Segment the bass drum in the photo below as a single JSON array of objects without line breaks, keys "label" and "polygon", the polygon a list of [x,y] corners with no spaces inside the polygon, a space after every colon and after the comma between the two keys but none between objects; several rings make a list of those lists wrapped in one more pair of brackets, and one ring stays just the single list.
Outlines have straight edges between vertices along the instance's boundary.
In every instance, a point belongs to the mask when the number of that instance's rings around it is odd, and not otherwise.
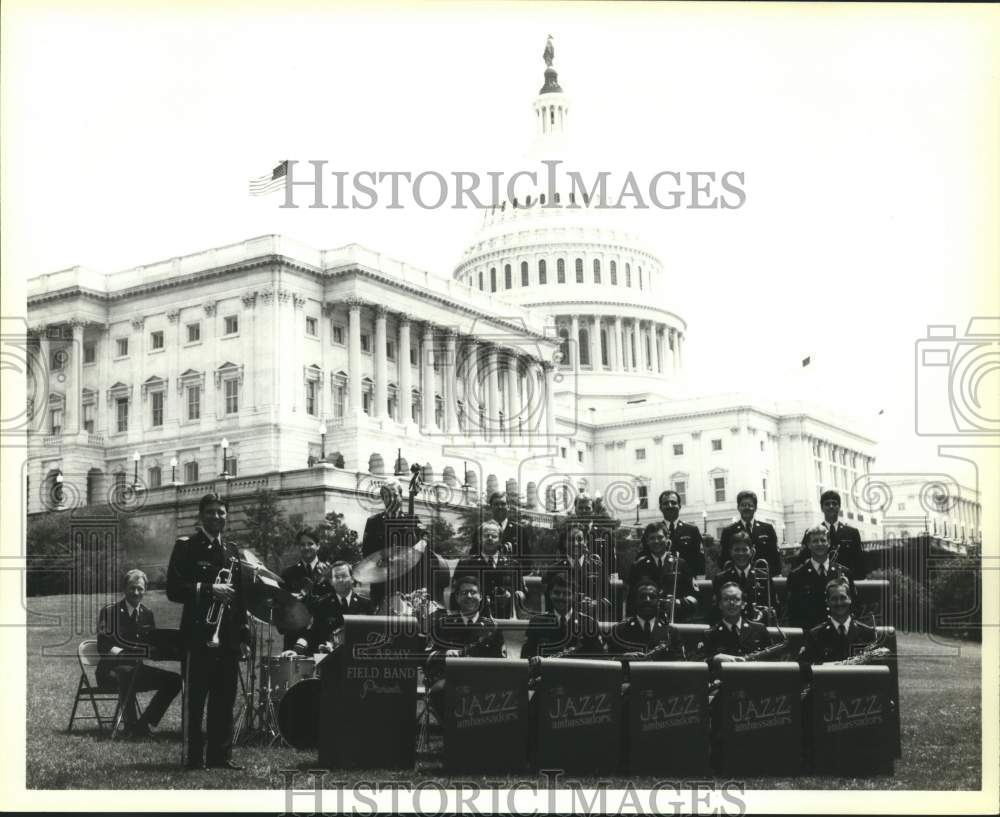
[{"label": "bass drum", "polygon": [[320,721],[320,680],[316,678],[306,678],[292,685],[281,698],[278,708],[278,728],[283,739],[295,749],[316,749],[318,745]]}]

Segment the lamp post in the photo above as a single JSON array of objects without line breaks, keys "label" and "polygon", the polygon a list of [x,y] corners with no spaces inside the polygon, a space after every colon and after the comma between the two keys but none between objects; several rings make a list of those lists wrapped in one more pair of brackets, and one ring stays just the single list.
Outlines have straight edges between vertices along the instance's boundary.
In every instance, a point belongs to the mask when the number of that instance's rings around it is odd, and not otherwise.
[{"label": "lamp post", "polygon": [[402,462],[401,448],[397,448],[397,457],[394,468],[394,475],[398,477],[405,475],[401,468]]},{"label": "lamp post", "polygon": [[324,462],[326,457],[325,448],[325,439],[327,432],[327,427],[325,421],[321,421],[319,425],[319,431],[321,438],[321,455],[320,459]]},{"label": "lamp post", "polygon": [[222,449],[223,469],[220,476],[224,479],[228,477],[227,456],[229,444],[228,439],[224,437],[220,444]]},{"label": "lamp post", "polygon": [[133,454],[132,458],[134,465],[134,471],[133,486],[134,488],[138,486],[138,468],[141,457],[140,453],[136,450]]},{"label": "lamp post", "polygon": [[640,524],[640,507],[641,503],[637,501],[636,510],[636,515],[635,524],[637,528]]},{"label": "lamp post", "polygon": [[706,510],[703,510],[702,514],[703,522],[703,534],[707,534],[707,519],[708,515]]},{"label": "lamp post", "polygon": [[468,474],[467,461],[463,461],[463,482],[462,486],[463,492],[463,501],[465,505],[469,503],[468,493],[470,486],[468,482]]},{"label": "lamp post", "polygon": [[176,469],[178,461],[175,455],[170,461],[170,465],[172,470],[171,481],[172,484],[176,484]]}]

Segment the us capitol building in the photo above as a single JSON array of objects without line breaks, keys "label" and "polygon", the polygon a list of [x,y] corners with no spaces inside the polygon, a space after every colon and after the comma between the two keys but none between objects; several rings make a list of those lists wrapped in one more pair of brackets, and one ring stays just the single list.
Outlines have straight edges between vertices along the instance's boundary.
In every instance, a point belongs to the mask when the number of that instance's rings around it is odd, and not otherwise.
[{"label": "us capitol building", "polygon": [[[417,500],[418,514],[449,517],[495,488],[513,493],[538,525],[565,509],[579,490],[602,495],[610,512],[628,525],[658,519],[657,495],[669,486],[682,495],[682,518],[714,534],[735,517],[737,491],[753,489],[759,497],[758,518],[771,522],[789,543],[820,518],[819,493],[828,487],[841,490],[845,518],[869,540],[882,537],[878,521],[856,503],[850,488],[872,468],[874,440],[802,404],[783,406],[754,395],[682,396],[689,326],[666,296],[664,263],[620,221],[622,213],[578,206],[570,190],[557,207],[532,206],[532,192],[489,208],[451,276],[416,268],[355,244],[322,251],[274,234],[109,274],[74,267],[29,280],[28,315],[31,354],[28,513],[108,501],[132,508],[164,550],[149,561],[165,561],[172,538],[192,525],[199,497],[209,489],[229,494],[236,510],[260,488],[274,489],[292,519],[313,525],[334,509],[359,532],[366,516],[381,508],[376,487],[399,466],[421,463],[426,483]],[[551,63],[533,106],[537,124],[536,157],[559,153],[570,119],[570,102]]]}]

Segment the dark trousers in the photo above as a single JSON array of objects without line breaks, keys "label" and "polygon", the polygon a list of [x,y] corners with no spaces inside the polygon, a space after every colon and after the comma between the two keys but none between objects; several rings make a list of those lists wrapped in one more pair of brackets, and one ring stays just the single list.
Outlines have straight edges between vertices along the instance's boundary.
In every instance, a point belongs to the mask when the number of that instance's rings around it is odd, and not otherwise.
[{"label": "dark trousers", "polygon": [[[181,689],[181,678],[177,673],[140,663],[115,667],[104,673],[98,680],[102,685],[117,680],[121,696],[126,695],[135,675],[132,693],[124,703],[124,723],[130,728],[138,723],[156,726],[171,703]],[[137,716],[137,709],[134,693],[156,690],[155,694],[140,720]]]},{"label": "dark trousers", "polygon": [[[203,649],[187,651],[184,665],[185,677],[184,706],[185,720],[184,727],[185,759],[187,763],[199,763],[203,761],[208,765],[222,764],[230,760],[233,740],[234,710],[238,678],[238,656],[227,653],[215,654]],[[201,726],[207,705],[207,723],[204,733]]]}]

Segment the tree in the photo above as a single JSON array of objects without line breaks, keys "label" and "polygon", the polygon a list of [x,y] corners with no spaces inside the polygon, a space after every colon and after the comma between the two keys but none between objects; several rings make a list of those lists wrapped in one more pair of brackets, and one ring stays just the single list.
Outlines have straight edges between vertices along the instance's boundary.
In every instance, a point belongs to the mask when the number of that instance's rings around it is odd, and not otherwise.
[{"label": "tree", "polygon": [[286,518],[284,510],[279,506],[276,492],[266,488],[257,490],[250,503],[244,509],[244,530],[234,537],[240,545],[253,551],[265,566],[274,572],[280,572],[285,554],[295,549],[295,531]]},{"label": "tree", "polygon": [[343,514],[332,511],[325,515],[325,519],[317,532],[317,540],[320,546],[320,558],[329,563],[339,561],[345,561],[354,566],[361,558],[361,551],[357,533],[343,522]]}]

